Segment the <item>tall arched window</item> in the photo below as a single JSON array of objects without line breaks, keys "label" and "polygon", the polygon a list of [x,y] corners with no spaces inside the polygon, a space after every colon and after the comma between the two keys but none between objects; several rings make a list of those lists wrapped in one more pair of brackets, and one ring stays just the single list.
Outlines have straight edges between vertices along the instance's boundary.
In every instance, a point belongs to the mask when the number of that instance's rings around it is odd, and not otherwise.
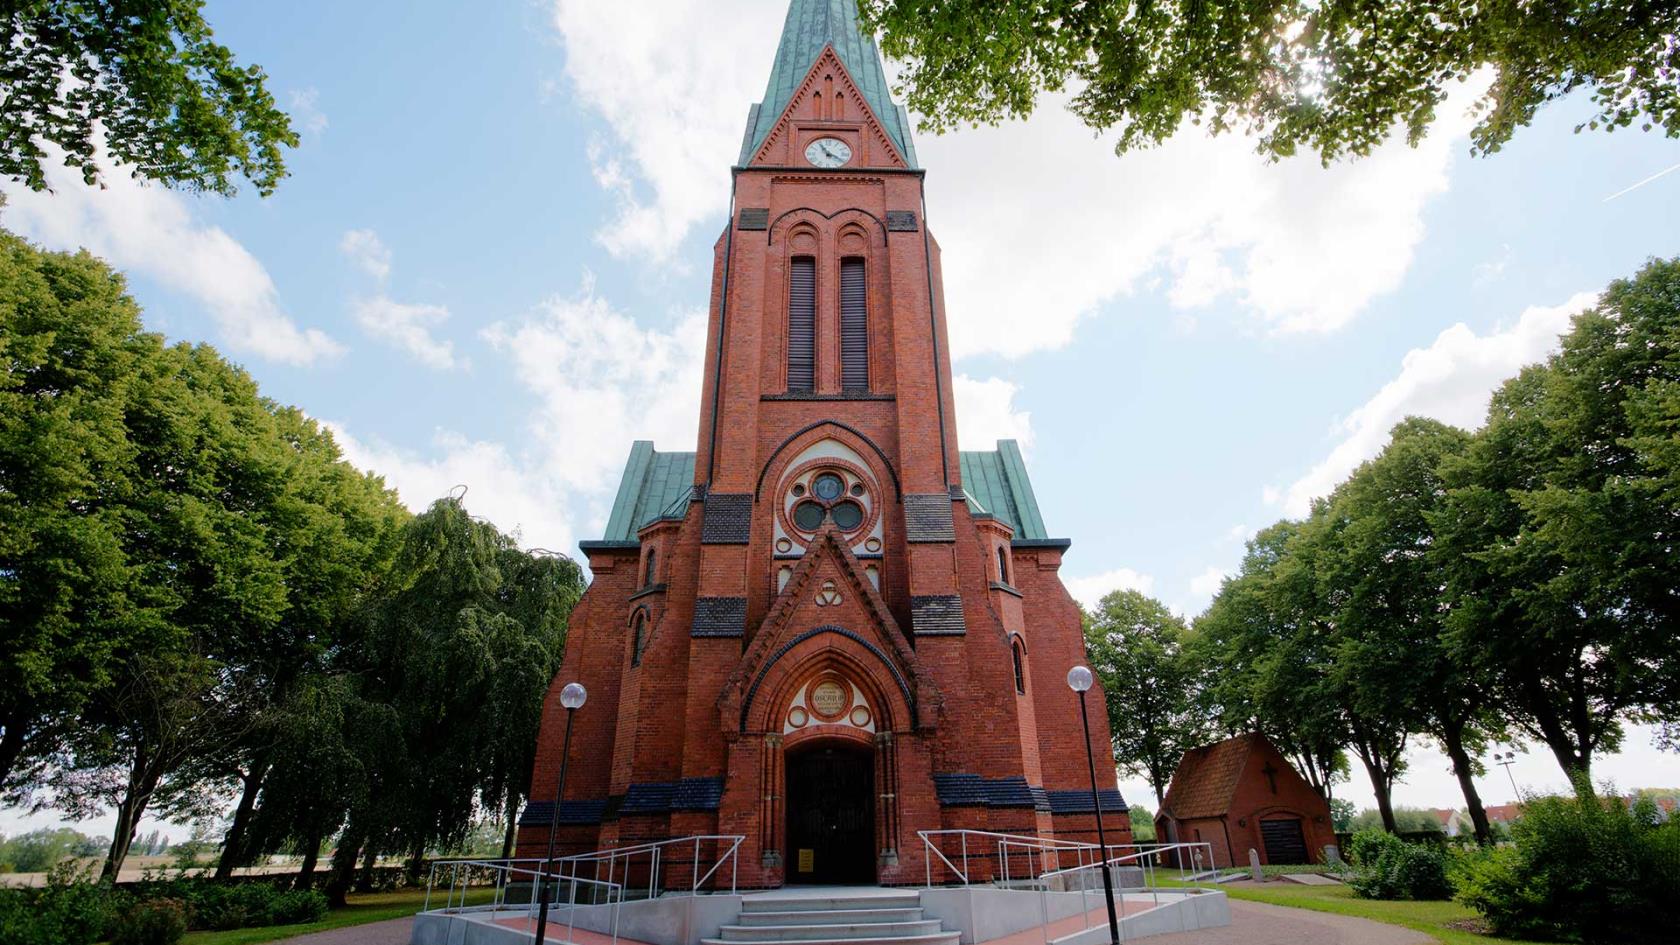
[{"label": "tall arched window", "polygon": [[1011,642],[1014,680],[1017,693],[1026,694],[1026,678],[1024,668],[1024,647],[1019,637],[1014,637]]},{"label": "tall arched window", "polygon": [[646,628],[645,611],[638,610],[632,619],[632,643],[631,666],[639,666],[646,643]]},{"label": "tall arched window", "polygon": [[789,283],[787,388],[791,392],[809,392],[814,388],[815,342],[815,260],[811,257],[796,257],[791,262]]},{"label": "tall arched window", "polygon": [[840,318],[841,330],[841,367],[842,389],[850,391],[863,391],[869,389],[867,307],[867,294],[864,259],[859,258],[842,259],[841,272]]},{"label": "tall arched window", "polygon": [[999,582],[1009,584],[1008,561],[1008,551],[1005,546],[999,545],[997,549],[997,555]]},{"label": "tall arched window", "polygon": [[644,581],[644,587],[651,587],[655,582],[657,572],[656,567],[657,550],[650,548],[647,553]]}]

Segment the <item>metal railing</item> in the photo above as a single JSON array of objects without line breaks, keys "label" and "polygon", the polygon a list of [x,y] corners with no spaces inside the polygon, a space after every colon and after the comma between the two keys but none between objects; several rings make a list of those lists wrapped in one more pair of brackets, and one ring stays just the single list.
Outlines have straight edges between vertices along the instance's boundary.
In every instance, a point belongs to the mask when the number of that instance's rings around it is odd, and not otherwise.
[{"label": "metal railing", "polygon": [[[616,940],[617,910],[626,900],[722,891],[723,865],[730,865],[728,891],[733,895],[737,887],[739,851],[744,835],[696,835],[552,858],[545,867],[543,858],[486,859],[477,857],[432,861],[423,911],[431,912],[434,892],[441,889],[440,876],[449,881],[442,911],[455,913],[470,908],[465,904],[470,888],[492,887],[491,903],[470,909],[507,909],[509,887],[529,881],[534,894],[519,904],[534,912],[539,901],[535,891],[543,879],[553,884],[551,909],[564,905],[575,914],[577,906],[612,905],[614,936]],[[671,889],[670,872],[687,867],[686,881]],[[558,903],[559,896],[565,895],[568,902]]]},{"label": "metal railing", "polygon": [[[431,903],[440,866],[448,871],[450,881],[443,907],[435,911],[444,914],[457,914],[470,911],[502,911],[508,908],[506,897],[509,887],[527,877],[533,893],[525,902],[520,903],[527,919],[535,915],[541,903],[537,890],[545,889],[542,880],[558,881],[548,886],[549,908],[557,928],[560,923],[558,912],[565,909],[566,940],[571,941],[574,936],[578,907],[605,904],[611,910],[608,933],[614,945],[618,942],[620,909],[624,900],[623,884],[570,875],[555,870],[543,871],[541,858],[516,859],[453,859],[433,862],[422,912],[433,912]],[[468,906],[467,901],[475,873],[487,874],[493,891],[491,903]],[[581,887],[590,889],[589,902],[579,902],[578,892]],[[461,903],[455,904],[458,890]],[[517,864],[532,864],[529,868]]]}]

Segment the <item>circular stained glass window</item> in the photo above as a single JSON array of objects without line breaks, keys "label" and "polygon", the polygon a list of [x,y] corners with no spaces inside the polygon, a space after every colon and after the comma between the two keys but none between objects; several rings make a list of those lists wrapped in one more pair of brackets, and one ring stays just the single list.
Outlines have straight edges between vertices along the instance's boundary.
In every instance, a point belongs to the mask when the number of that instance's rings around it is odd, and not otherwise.
[{"label": "circular stained glass window", "polygon": [[863,520],[863,510],[857,503],[846,501],[834,505],[831,511],[835,524],[843,531],[849,531],[861,525]]},{"label": "circular stained glass window", "polygon": [[844,490],[844,483],[838,475],[831,473],[822,473],[813,481],[812,490],[817,497],[825,501],[831,501],[841,496]]},{"label": "circular stained glass window", "polygon": [[814,502],[806,501],[796,506],[793,511],[793,521],[798,528],[807,531],[814,531],[821,526],[824,518],[825,511],[822,506]]},{"label": "circular stained glass window", "polygon": [[860,497],[864,495],[865,489],[862,483],[854,483],[851,488],[851,495]]},{"label": "circular stained glass window", "polygon": [[792,490],[792,494],[796,497],[801,497],[805,495],[807,490],[803,484],[795,484]]}]

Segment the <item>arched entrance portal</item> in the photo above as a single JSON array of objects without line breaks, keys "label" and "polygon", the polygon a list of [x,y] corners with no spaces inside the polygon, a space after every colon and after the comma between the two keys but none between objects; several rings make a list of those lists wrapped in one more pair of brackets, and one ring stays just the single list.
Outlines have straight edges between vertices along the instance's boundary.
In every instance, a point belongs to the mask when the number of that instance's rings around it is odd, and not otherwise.
[{"label": "arched entrance portal", "polygon": [[871,747],[849,740],[823,739],[786,753],[787,882],[805,884],[868,884],[876,881],[875,794],[875,754]]}]

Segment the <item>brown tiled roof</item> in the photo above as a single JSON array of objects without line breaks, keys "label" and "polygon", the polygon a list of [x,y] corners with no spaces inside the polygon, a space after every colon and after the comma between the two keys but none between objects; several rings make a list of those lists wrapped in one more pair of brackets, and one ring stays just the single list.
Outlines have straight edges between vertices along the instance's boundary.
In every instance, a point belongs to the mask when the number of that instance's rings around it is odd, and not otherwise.
[{"label": "brown tiled roof", "polygon": [[1179,820],[1222,816],[1227,813],[1237,784],[1254,743],[1261,736],[1251,733],[1190,750],[1182,757],[1162,804],[1164,812]]},{"label": "brown tiled roof", "polygon": [[1502,805],[1490,805],[1483,809],[1490,821],[1509,823],[1519,819],[1522,813],[1522,805],[1517,803]]}]

